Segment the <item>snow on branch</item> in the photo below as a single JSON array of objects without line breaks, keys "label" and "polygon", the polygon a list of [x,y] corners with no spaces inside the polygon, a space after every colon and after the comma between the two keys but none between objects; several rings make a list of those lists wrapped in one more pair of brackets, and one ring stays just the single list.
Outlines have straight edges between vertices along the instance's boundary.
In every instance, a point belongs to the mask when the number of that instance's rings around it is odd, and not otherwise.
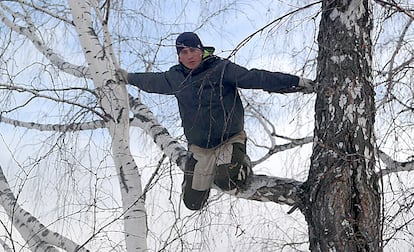
[{"label": "snow on branch", "polygon": [[33,251],[45,251],[56,252],[61,251],[57,249],[58,247],[67,251],[74,251],[85,252],[89,251],[68,238],[49,229],[31,214],[22,208],[18,203],[4,175],[1,166],[0,168],[0,201],[7,214],[12,221],[14,226]]},{"label": "snow on branch", "polygon": [[[67,73],[77,77],[89,77],[88,68],[83,66],[79,66],[66,62],[61,56],[45,45],[42,39],[35,33],[37,27],[27,18],[23,19],[27,22],[27,27],[20,26],[16,23],[11,21],[5,14],[3,11],[0,11],[0,18],[4,24],[8,27],[13,31],[28,38],[39,51],[48,59],[61,70]],[[20,15],[14,12],[0,1],[0,7],[8,12],[8,13],[15,18]]]}]

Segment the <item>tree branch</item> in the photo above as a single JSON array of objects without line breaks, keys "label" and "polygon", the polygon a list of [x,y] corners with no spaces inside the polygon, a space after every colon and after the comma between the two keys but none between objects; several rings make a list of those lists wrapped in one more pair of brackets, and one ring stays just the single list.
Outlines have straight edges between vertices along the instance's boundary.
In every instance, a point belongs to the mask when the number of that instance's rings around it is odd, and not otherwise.
[{"label": "tree branch", "polygon": [[229,55],[227,58],[228,59],[232,57],[244,46],[255,36],[260,33],[261,33],[266,29],[278,22],[279,22],[285,18],[298,12],[313,6],[314,5],[319,4],[323,1],[317,1],[315,2],[314,2],[305,6],[298,8],[278,18],[267,24],[261,28],[257,30],[242,41],[237,45]]},{"label": "tree branch", "polygon": [[376,0],[374,1],[381,5],[388,8],[393,9],[399,12],[403,13],[409,17],[414,20],[414,14],[412,13],[408,10],[402,7],[397,3],[393,0],[388,1],[382,0]]},{"label": "tree branch", "polygon": [[301,201],[300,199],[302,191],[301,187],[303,183],[299,181],[293,179],[283,178],[261,175],[253,175],[252,177],[248,178],[246,186],[241,189],[240,191],[230,192],[231,195],[232,193],[239,198],[264,202],[272,202],[294,206],[301,205]]},{"label": "tree branch", "polygon": [[252,161],[252,165],[254,166],[264,161],[274,154],[280,152],[294,148],[300,146],[310,143],[313,141],[313,137],[311,136],[307,137],[298,139],[291,139],[293,140],[289,143],[284,144],[280,145],[273,145],[264,156],[259,159],[255,161]]},{"label": "tree branch", "polygon": [[88,130],[94,130],[100,128],[104,128],[107,126],[105,120],[98,120],[89,122],[81,123],[58,124],[43,124],[32,122],[23,122],[18,120],[12,119],[0,115],[0,122],[6,123],[12,125],[16,127],[22,127],[30,129],[33,129],[41,131],[47,131],[66,132],[70,132]]},{"label": "tree branch", "polygon": [[186,149],[171,136],[166,128],[162,126],[154,116],[150,109],[137,98],[130,96],[129,100],[131,112],[134,114],[131,123],[132,126],[137,126],[144,130],[153,140],[160,149],[174,162],[179,166],[182,171],[184,171],[184,166],[186,161],[188,157],[188,153]]},{"label": "tree branch", "polygon": [[[263,127],[263,128],[269,136],[269,139],[271,143],[271,146],[265,148],[269,150],[264,156],[255,161],[251,161],[253,167],[263,162],[276,153],[280,152],[310,143],[313,141],[313,136],[297,139],[290,138],[276,134],[276,130],[273,124],[266,118],[255,108],[252,106],[247,106],[247,108],[255,117]],[[276,144],[275,137],[278,137],[290,141],[290,142],[285,144],[279,145]]]},{"label": "tree branch", "polygon": [[[61,56],[45,45],[40,37],[35,34],[36,27],[33,23],[28,22],[28,19],[23,19],[27,22],[27,27],[20,26],[15,22],[13,22],[9,19],[6,16],[1,10],[0,12],[0,18],[4,24],[8,27],[13,31],[28,38],[33,44],[50,62],[56,66],[61,70],[67,73],[77,77],[86,77],[90,78],[89,72],[88,68],[83,66],[79,66],[66,62]],[[6,6],[0,2],[0,7],[8,12],[13,17],[17,16],[17,13],[15,13]]]},{"label": "tree branch", "polygon": [[72,251],[87,252],[87,249],[81,247],[73,241],[66,237],[47,228],[36,218],[33,215],[21,208],[13,194],[7,181],[4,175],[1,166],[0,169],[0,201],[7,214],[12,221],[14,226],[30,246],[32,248],[40,249],[42,251],[58,252],[59,250],[54,247],[62,248],[67,251]]},{"label": "tree branch", "polygon": [[105,120],[108,119],[106,115],[101,113],[97,111],[92,108],[82,104],[70,101],[70,100],[58,98],[42,94],[42,90],[30,89],[23,87],[19,86],[11,85],[0,84],[0,88],[19,92],[26,92],[31,94],[36,98],[43,98],[57,102],[64,103],[71,105],[80,107],[81,108],[91,112],[97,115],[103,119]]},{"label": "tree branch", "polygon": [[[60,20],[64,22],[73,26],[73,21],[59,15],[62,11],[60,10],[56,10],[56,13],[53,12],[43,7],[35,5],[33,2],[30,3],[26,1],[22,0],[15,0],[18,2],[29,7],[46,14],[58,20]],[[50,7],[49,5],[48,7]]]},{"label": "tree branch", "polygon": [[414,169],[414,161],[400,162],[393,160],[390,156],[383,152],[384,151],[379,150],[378,153],[379,157],[381,160],[386,166],[386,168],[378,172],[379,177],[380,176],[385,176],[392,173],[406,171],[413,171]]}]

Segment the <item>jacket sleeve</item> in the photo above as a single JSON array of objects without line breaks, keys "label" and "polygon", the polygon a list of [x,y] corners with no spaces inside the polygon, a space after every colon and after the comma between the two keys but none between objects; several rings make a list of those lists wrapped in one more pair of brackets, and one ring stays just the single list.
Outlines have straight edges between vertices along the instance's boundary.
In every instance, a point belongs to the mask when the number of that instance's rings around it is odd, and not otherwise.
[{"label": "jacket sleeve", "polygon": [[277,72],[272,72],[264,70],[254,69],[249,70],[243,67],[229,61],[227,62],[224,76],[226,82],[233,83],[236,87],[248,89],[262,89],[269,92],[286,93],[299,91],[301,89],[298,85],[299,81],[299,77],[294,75]]},{"label": "jacket sleeve", "polygon": [[169,72],[161,72],[157,73],[128,73],[128,83],[135,86],[144,91],[150,93],[168,94],[172,94],[174,91],[172,84],[169,77]]}]

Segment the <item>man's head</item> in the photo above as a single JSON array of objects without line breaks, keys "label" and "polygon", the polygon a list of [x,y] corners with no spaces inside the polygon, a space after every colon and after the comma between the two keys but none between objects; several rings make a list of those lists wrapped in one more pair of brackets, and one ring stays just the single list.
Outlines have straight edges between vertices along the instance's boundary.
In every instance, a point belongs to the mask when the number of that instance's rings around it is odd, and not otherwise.
[{"label": "man's head", "polygon": [[202,61],[203,55],[203,47],[202,43],[197,34],[190,32],[184,32],[177,37],[176,41],[176,45],[177,53],[179,57],[179,61],[186,67],[190,69],[194,69],[198,67]]}]

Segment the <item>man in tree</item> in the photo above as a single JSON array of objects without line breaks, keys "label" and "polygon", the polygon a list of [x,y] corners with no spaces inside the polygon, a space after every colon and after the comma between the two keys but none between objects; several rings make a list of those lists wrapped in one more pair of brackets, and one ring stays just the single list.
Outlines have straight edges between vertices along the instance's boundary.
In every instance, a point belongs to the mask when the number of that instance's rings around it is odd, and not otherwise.
[{"label": "man in tree", "polygon": [[237,88],[256,89],[262,89],[269,92],[282,93],[300,92],[309,93],[313,91],[313,84],[311,80],[288,74],[255,69],[250,70],[214,55],[214,47],[204,47],[197,34],[190,32],[184,32],[176,38],[176,47],[179,64],[172,66],[167,72],[149,73],[127,73],[124,69],[119,70],[124,80],[146,92],[173,95],[177,98],[184,131],[192,157],[187,161],[184,174],[183,189],[183,200],[187,208],[194,210],[199,210],[204,206],[208,198],[211,186],[214,184],[223,190],[233,190],[243,185],[247,177],[252,174],[250,160],[246,153],[246,135],[244,129],[244,110]]}]

